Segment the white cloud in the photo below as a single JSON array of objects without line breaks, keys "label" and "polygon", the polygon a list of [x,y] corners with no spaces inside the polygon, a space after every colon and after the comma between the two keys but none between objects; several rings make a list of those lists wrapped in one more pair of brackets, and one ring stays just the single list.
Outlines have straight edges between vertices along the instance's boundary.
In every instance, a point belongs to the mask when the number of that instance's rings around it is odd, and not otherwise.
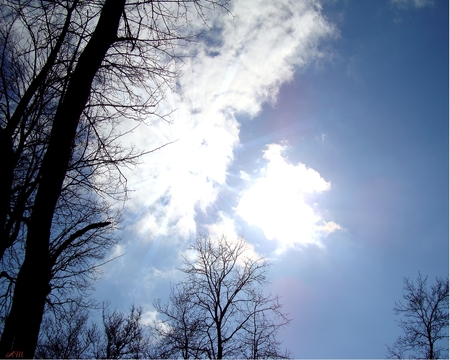
[{"label": "white cloud", "polygon": [[[281,84],[292,79],[294,72],[297,68],[306,66],[316,59],[325,56],[318,48],[322,40],[336,33],[335,28],[323,19],[318,2],[311,0],[298,1],[294,0],[275,1],[253,0],[241,0],[233,3],[232,17],[219,12],[208,14],[220,30],[215,36],[214,45],[194,44],[192,50],[193,58],[188,58],[178,82],[179,92],[175,94],[168,94],[167,109],[176,109],[173,115],[173,125],[159,124],[139,128],[133,135],[132,140],[139,148],[152,149],[166,142],[178,139],[175,143],[145,157],[139,167],[127,173],[130,188],[134,189],[132,200],[127,205],[128,213],[136,214],[139,219],[139,227],[141,231],[166,235],[170,232],[186,237],[196,232],[195,216],[197,211],[205,211],[216,200],[220,186],[225,183],[227,169],[233,160],[233,149],[239,145],[239,124],[235,117],[236,112],[254,116],[259,112],[263,103],[275,101]],[[165,229],[157,229],[163,225]]]},{"label": "white cloud", "polygon": [[391,3],[401,8],[406,8],[410,7],[421,8],[428,6],[433,6],[435,1],[431,0],[391,0]]},{"label": "white cloud", "polygon": [[277,241],[279,253],[298,244],[308,244],[312,243],[320,245],[320,233],[328,234],[341,228],[332,221],[320,226],[323,221],[306,199],[308,194],[325,192],[330,189],[330,184],[323,179],[318,172],[300,163],[293,165],[288,163],[282,154],[286,147],[272,143],[264,153],[264,158],[268,160],[268,164],[262,170],[262,174],[248,190],[244,191],[235,212],[249,224],[260,228],[268,239]]},{"label": "white cloud", "polygon": [[141,320],[143,325],[153,325],[158,319],[158,312],[154,309],[150,310],[148,310],[143,313],[142,316]]},{"label": "white cloud", "polygon": [[[314,59],[325,55],[318,50],[319,41],[335,32],[334,28],[324,20],[320,12],[320,7],[316,1],[283,1],[271,2],[264,0],[235,1],[235,6],[232,10],[234,18],[222,17],[218,21],[222,29],[220,46],[203,48],[191,62],[188,71],[181,81],[190,83],[183,94],[193,101],[193,108],[214,104],[219,109],[230,109],[254,116],[260,111],[262,103],[266,101],[275,101],[281,84],[292,79],[295,68],[309,64]],[[213,57],[208,55],[212,52],[219,54]]]},{"label": "white cloud", "polygon": [[319,229],[327,235],[328,235],[338,230],[342,230],[342,227],[334,222],[332,221],[324,223]]},{"label": "white cloud", "polygon": [[209,237],[215,241],[219,239],[224,235],[230,244],[234,244],[243,239],[246,244],[246,250],[244,254],[243,253],[244,258],[248,258],[256,260],[261,258],[261,255],[256,252],[255,247],[240,236],[237,232],[237,225],[234,219],[230,218],[225,212],[219,211],[219,219],[213,224],[203,226],[207,229]]},{"label": "white cloud", "polygon": [[245,172],[241,170],[240,169],[240,174],[239,174],[241,179],[248,181],[250,181],[251,178],[250,175]]},{"label": "white cloud", "polygon": [[219,218],[214,224],[210,224],[203,226],[207,229],[207,233],[213,238],[220,238],[223,234],[227,238],[238,238],[238,234],[236,232],[236,225],[235,220],[231,218],[224,212],[220,211],[219,214]]}]

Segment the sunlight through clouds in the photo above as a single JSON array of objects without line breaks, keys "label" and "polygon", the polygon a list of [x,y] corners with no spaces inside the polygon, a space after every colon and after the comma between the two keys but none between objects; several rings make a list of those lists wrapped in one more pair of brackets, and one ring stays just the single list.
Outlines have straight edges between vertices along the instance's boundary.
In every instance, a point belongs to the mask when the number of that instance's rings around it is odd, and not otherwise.
[{"label": "sunlight through clouds", "polygon": [[326,235],[340,229],[339,225],[333,222],[324,222],[322,218],[306,200],[305,195],[316,193],[321,193],[330,189],[330,183],[325,181],[318,172],[300,163],[296,165],[289,164],[283,156],[283,152],[287,147],[276,144],[269,144],[263,156],[269,162],[261,171],[261,175],[248,190],[244,191],[235,211],[249,224],[260,228],[268,239],[277,241],[279,253],[296,244],[315,244],[321,246],[320,235]]},{"label": "sunlight through clouds", "polygon": [[[183,69],[176,85],[178,92],[168,92],[166,102],[167,112],[172,112],[172,124],[152,124],[147,127],[142,126],[132,136],[133,144],[140,148],[150,149],[171,141],[178,141],[144,158],[138,172],[125,175],[134,180],[129,186],[133,189],[132,200],[126,204],[130,214],[138,214],[135,220],[150,238],[157,233],[157,225],[163,223],[164,217],[170,217],[167,229],[175,236],[188,237],[197,231],[196,215],[209,211],[217,199],[220,189],[226,185],[227,170],[234,160],[233,150],[239,146],[240,124],[235,114],[246,114],[252,117],[257,116],[265,102],[274,103],[282,84],[292,79],[296,69],[305,67],[326,55],[320,51],[321,42],[336,35],[337,29],[322,16],[320,4],[316,1],[289,1],[242,0],[232,3],[231,11],[233,16],[219,11],[208,14],[214,31],[204,33],[207,38],[187,46]],[[161,194],[160,198],[155,198],[154,194]]]}]

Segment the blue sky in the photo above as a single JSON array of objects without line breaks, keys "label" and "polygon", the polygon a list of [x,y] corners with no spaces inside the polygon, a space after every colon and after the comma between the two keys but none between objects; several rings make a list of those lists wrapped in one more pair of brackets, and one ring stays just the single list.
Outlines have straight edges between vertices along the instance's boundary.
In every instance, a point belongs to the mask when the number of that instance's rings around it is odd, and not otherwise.
[{"label": "blue sky", "polygon": [[180,257],[200,231],[214,235],[243,236],[256,252],[272,260],[269,290],[280,295],[293,323],[279,335],[295,358],[383,358],[388,345],[401,334],[392,312],[394,302],[401,299],[403,277],[416,278],[418,270],[431,278],[447,276],[449,263],[449,178],[448,137],[449,133],[448,2],[443,0],[317,1],[288,1],[238,0],[231,7],[234,18],[219,12],[208,14],[214,27],[204,41],[186,49],[192,56],[186,60],[175,93],[168,92],[164,109],[174,111],[171,125],[150,120],[128,139],[141,148],[151,149],[172,140],[177,142],[144,158],[139,166],[127,174],[132,198],[124,207],[122,241],[111,255],[124,255],[106,266],[95,295],[99,300],[110,300],[114,306],[126,308],[133,302],[143,305],[149,320],[154,316],[152,300],[167,297],[169,284],[179,281]]}]

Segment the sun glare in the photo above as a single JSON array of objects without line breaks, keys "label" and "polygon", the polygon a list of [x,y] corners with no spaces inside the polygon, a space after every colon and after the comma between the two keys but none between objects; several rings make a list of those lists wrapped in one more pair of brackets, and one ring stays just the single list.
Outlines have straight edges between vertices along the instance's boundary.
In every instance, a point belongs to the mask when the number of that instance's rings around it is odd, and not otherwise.
[{"label": "sun glare", "polygon": [[332,222],[326,223],[314,210],[313,206],[307,203],[304,195],[310,193],[324,192],[330,189],[330,183],[325,181],[318,172],[300,163],[296,165],[289,164],[282,155],[285,146],[272,143],[264,153],[264,158],[268,160],[268,164],[262,170],[261,175],[248,190],[243,193],[236,209],[237,213],[249,224],[261,228],[267,238],[278,242],[278,250],[282,251],[297,244],[303,244],[314,243],[320,245],[319,238],[321,234],[327,235],[331,232],[341,229],[339,225]]}]

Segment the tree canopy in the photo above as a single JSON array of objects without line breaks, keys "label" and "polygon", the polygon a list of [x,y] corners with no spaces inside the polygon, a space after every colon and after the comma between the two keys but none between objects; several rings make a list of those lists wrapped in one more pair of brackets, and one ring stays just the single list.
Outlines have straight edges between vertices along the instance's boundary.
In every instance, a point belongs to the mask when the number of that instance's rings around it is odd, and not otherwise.
[{"label": "tree canopy", "polygon": [[278,296],[266,295],[263,290],[267,282],[268,261],[254,253],[243,239],[232,240],[225,237],[214,239],[208,236],[201,236],[190,249],[193,257],[184,257],[184,266],[181,270],[185,275],[185,279],[172,288],[168,304],[162,304],[159,300],[154,305],[163,318],[156,326],[162,345],[160,352],[160,357],[207,358],[219,359],[224,358],[287,358],[290,353],[280,351],[281,342],[275,338],[279,330],[291,322],[283,311]]},{"label": "tree canopy", "polygon": [[399,320],[399,325],[402,329],[404,334],[398,338],[392,346],[388,346],[387,357],[400,359],[406,356],[424,359],[436,359],[448,357],[449,295],[449,281],[439,278],[430,286],[427,285],[427,276],[424,277],[419,273],[415,283],[404,277],[404,292],[403,294],[404,302],[395,302],[394,313],[403,317]]}]

